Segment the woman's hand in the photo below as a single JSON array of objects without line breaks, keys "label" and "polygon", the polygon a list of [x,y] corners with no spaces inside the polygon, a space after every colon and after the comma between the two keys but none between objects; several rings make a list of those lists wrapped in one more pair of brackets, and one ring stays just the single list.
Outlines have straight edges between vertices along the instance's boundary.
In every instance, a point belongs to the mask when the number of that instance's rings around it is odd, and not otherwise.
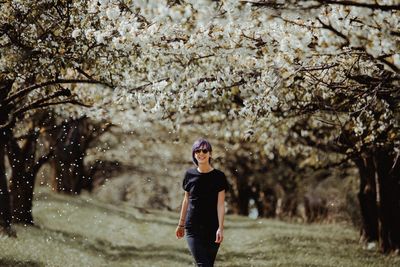
[{"label": "woman's hand", "polygon": [[181,212],[179,222],[175,232],[176,236],[178,239],[182,238],[185,234],[185,230],[184,228],[186,215],[188,207],[189,199],[189,192],[185,191],[184,197],[182,203]]},{"label": "woman's hand", "polygon": [[216,233],[216,238],[215,243],[221,243],[223,240],[223,230],[219,228],[218,229]]},{"label": "woman's hand", "polygon": [[177,226],[176,230],[175,234],[176,232],[176,236],[179,240],[180,239],[184,236],[185,232],[185,230],[183,226]]}]

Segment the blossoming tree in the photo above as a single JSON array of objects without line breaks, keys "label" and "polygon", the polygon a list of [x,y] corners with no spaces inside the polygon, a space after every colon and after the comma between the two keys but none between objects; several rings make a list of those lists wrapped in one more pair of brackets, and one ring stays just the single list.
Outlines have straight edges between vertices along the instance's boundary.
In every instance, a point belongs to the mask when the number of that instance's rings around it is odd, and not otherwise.
[{"label": "blossoming tree", "polygon": [[[383,251],[388,252],[400,248],[400,232],[395,226],[400,224],[398,199],[399,191],[397,172],[399,148],[398,124],[399,52],[399,5],[394,1],[255,1],[160,1],[102,0],[58,1],[57,5],[44,0],[30,3],[2,0],[0,23],[1,109],[0,128],[4,136],[9,136],[15,122],[31,109],[60,104],[63,110],[111,120],[116,120],[113,112],[139,107],[159,119],[168,119],[179,125],[200,113],[209,120],[240,121],[251,130],[247,133],[263,147],[265,154],[271,158],[281,155],[310,154],[320,150],[338,154],[342,160],[352,160],[360,170],[360,201],[364,224],[363,231],[367,240],[379,240]],[[73,108],[65,102],[80,103],[76,99],[92,107],[88,109]],[[7,195],[4,171],[0,168],[2,197]],[[0,155],[2,159],[7,138],[1,140]],[[2,215],[8,208],[2,205]]]}]

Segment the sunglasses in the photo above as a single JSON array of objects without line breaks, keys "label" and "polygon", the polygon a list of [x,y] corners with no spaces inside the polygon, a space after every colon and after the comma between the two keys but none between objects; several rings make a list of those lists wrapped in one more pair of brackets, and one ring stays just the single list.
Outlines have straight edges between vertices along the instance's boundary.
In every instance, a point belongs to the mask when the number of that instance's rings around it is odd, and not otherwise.
[{"label": "sunglasses", "polygon": [[200,152],[204,152],[202,153],[206,154],[210,151],[207,149],[198,149],[194,151],[196,153],[194,154],[199,154]]}]

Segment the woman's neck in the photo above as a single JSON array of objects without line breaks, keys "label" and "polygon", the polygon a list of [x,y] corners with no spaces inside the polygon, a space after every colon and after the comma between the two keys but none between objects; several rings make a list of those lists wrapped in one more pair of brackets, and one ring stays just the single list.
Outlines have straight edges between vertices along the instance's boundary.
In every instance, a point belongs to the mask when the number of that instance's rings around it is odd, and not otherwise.
[{"label": "woman's neck", "polygon": [[199,164],[197,170],[201,173],[205,173],[209,172],[213,170],[213,167],[209,164]]}]

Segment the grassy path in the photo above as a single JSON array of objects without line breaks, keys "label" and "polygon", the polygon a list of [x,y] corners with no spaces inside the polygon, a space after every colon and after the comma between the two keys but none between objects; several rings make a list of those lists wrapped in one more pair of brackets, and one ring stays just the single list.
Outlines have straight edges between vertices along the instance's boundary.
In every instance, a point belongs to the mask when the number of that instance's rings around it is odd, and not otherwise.
[{"label": "grassy path", "polygon": [[[178,213],[159,211],[143,212],[123,204],[117,206],[99,202],[88,196],[71,197],[55,194],[45,190],[37,193],[33,212],[38,227],[17,226],[18,239],[10,238],[0,235],[0,266],[27,266],[31,267],[42,266],[114,266],[167,267],[194,266],[184,240],[177,240],[174,236]],[[216,267],[273,266],[314,266],[318,267],[361,266],[381,267],[400,266],[400,257],[383,256],[376,252],[363,250],[358,243],[358,233],[352,228],[342,225],[299,225],[264,219],[256,220],[235,216],[227,216],[225,235],[225,239],[218,255]]]}]

